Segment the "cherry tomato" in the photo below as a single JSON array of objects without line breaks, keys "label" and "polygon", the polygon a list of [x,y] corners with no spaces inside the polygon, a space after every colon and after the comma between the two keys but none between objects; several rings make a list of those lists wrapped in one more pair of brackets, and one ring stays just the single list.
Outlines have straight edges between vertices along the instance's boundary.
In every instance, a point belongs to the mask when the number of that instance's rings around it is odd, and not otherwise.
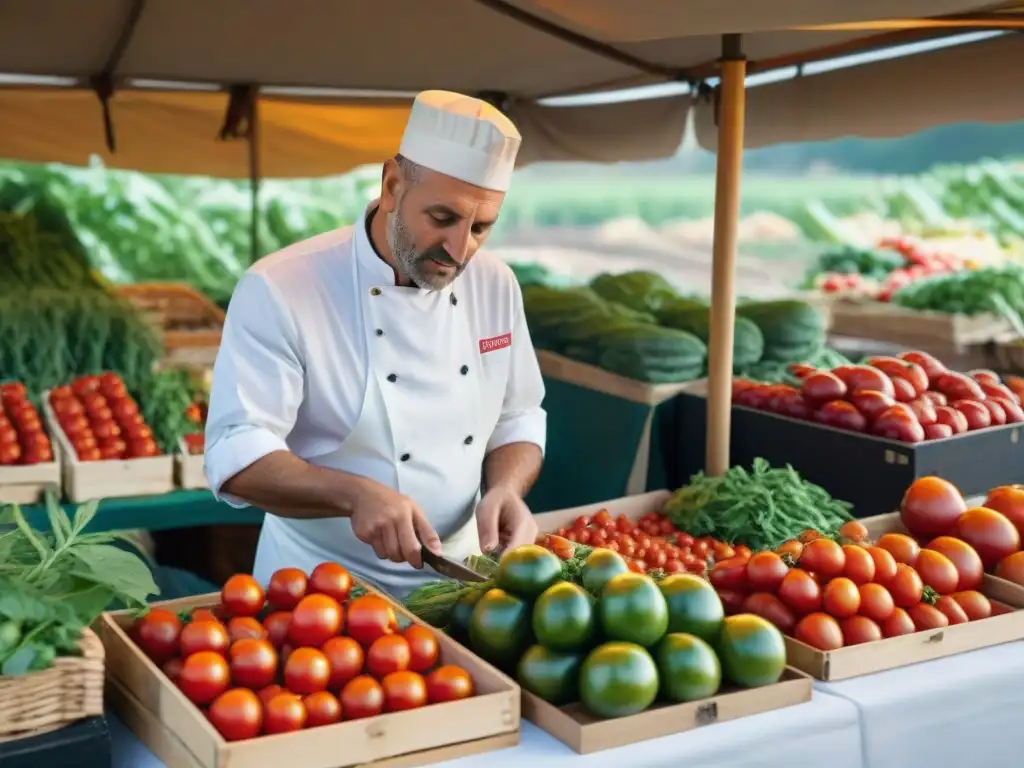
[{"label": "cherry tomato", "polygon": [[776,551],[781,556],[789,555],[794,561],[798,561],[802,553],[803,545],[802,543],[796,540],[789,540],[780,545]]},{"label": "cherry tomato", "polygon": [[984,567],[980,557],[970,545],[960,539],[950,536],[940,536],[928,543],[926,549],[940,553],[949,559],[956,569],[958,576],[956,590],[960,591],[977,589],[981,585],[984,575]]},{"label": "cherry tomato", "polygon": [[206,705],[228,689],[230,681],[230,671],[228,663],[220,653],[208,650],[204,650],[189,655],[183,663],[178,680],[178,686],[191,701],[198,705]]},{"label": "cherry tomato", "polygon": [[825,581],[834,578],[842,574],[845,566],[845,555],[841,546],[835,541],[822,537],[804,544],[803,550],[798,563],[801,568],[819,574]]},{"label": "cherry tomato", "polygon": [[284,568],[278,570],[272,575],[266,591],[267,600],[275,609],[291,611],[306,594],[308,579],[304,572],[296,568]]},{"label": "cherry tomato", "polygon": [[896,605],[902,608],[909,609],[918,604],[922,599],[924,584],[919,574],[911,566],[901,563],[897,565],[897,574],[887,586]]},{"label": "cherry tomato", "polygon": [[902,608],[896,607],[889,618],[882,623],[882,628],[883,636],[887,638],[911,634],[917,631],[913,621],[907,612]]},{"label": "cherry tomato", "polygon": [[280,685],[276,684],[272,684],[260,690],[258,694],[261,701],[264,706],[273,698],[280,693],[291,693]]},{"label": "cherry tomato", "polygon": [[263,621],[263,626],[267,633],[267,637],[275,648],[279,648],[284,645],[287,639],[288,628],[291,621],[291,611],[276,611],[269,614]]},{"label": "cherry tomato", "polygon": [[784,634],[791,635],[796,624],[796,619],[792,611],[777,597],[773,594],[765,592],[757,592],[747,596],[742,605],[742,612],[755,614],[774,624]]},{"label": "cherry tomato", "polygon": [[152,438],[137,438],[133,437],[128,443],[130,458],[146,458],[160,455],[160,451],[155,442]]},{"label": "cherry tomato", "polygon": [[61,420],[65,416],[70,416],[79,415],[84,413],[84,407],[79,399],[73,397],[57,398],[51,397],[50,404],[55,415]]},{"label": "cherry tomato", "polygon": [[935,604],[936,608],[945,615],[950,625],[962,624],[968,622],[969,618],[964,609],[951,596],[945,595],[938,598]]},{"label": "cherry tomato", "polygon": [[347,599],[352,586],[352,577],[346,569],[338,563],[326,562],[316,566],[309,577],[308,590],[315,593],[325,594],[342,603]]},{"label": "cherry tomato", "polygon": [[364,652],[362,648],[356,641],[349,637],[333,637],[324,644],[322,651],[329,661],[331,672],[327,686],[330,690],[339,691],[347,682],[363,672],[364,664]]},{"label": "cherry tomato", "polygon": [[966,511],[967,505],[958,489],[951,483],[939,477],[929,476],[916,479],[905,493],[900,506],[900,517],[903,524],[911,534],[921,537],[932,537],[945,535],[951,532],[961,514]]},{"label": "cherry tomato", "polygon": [[742,545],[738,545],[734,547],[735,551],[735,556],[749,561],[752,556],[752,552],[748,546]]},{"label": "cherry tomato", "polygon": [[666,561],[663,569],[668,574],[680,573],[686,570],[683,562],[678,559],[673,558]]},{"label": "cherry tomato", "polygon": [[177,615],[170,611],[157,608],[153,608],[137,621],[134,630],[134,637],[135,641],[149,657],[159,664],[170,659],[179,653],[179,637],[183,626]]},{"label": "cherry tomato", "polygon": [[280,656],[284,659],[284,670],[283,675],[285,686],[289,691],[299,695],[305,695],[326,689],[330,680],[331,674],[330,662],[323,652],[314,648],[302,647],[290,652],[286,656],[283,648]]},{"label": "cherry tomato", "polygon": [[827,583],[823,591],[822,600],[822,607],[825,612],[837,618],[846,618],[856,615],[860,607],[860,595],[857,585],[850,579],[843,577],[833,579]]},{"label": "cherry tomato", "polygon": [[763,551],[752,554],[746,564],[746,581],[750,589],[756,591],[775,592],[790,569],[776,552]]},{"label": "cherry tomato", "polygon": [[920,554],[914,567],[920,576],[923,582],[941,595],[947,595],[957,590],[959,575],[953,562],[944,555],[934,550],[924,549]]},{"label": "cherry tomato", "polygon": [[934,606],[926,603],[920,603],[908,609],[908,613],[915,627],[916,631],[923,631],[943,628],[949,626],[949,620],[946,615]]},{"label": "cherry tomato", "polygon": [[288,630],[288,639],[298,646],[320,647],[330,638],[339,634],[343,624],[343,614],[340,604],[334,598],[324,594],[311,594],[304,597],[293,610]]},{"label": "cherry tomato", "polygon": [[875,568],[874,582],[886,586],[895,578],[897,569],[897,564],[895,559],[889,551],[876,546],[867,546],[866,550],[872,558]]},{"label": "cherry tomato", "polygon": [[842,547],[845,558],[843,575],[858,585],[869,583],[875,579],[875,563],[870,553],[863,546],[847,544]]},{"label": "cherry tomato", "polygon": [[268,632],[264,626],[256,619],[251,617],[243,617],[237,616],[230,619],[227,625],[229,636],[232,643],[244,638],[261,639],[266,639],[268,636]]},{"label": "cherry tomato", "polygon": [[257,581],[250,575],[242,574],[236,574],[228,579],[223,586],[221,594],[221,602],[232,616],[252,617],[258,614],[262,609],[264,604],[264,591]]},{"label": "cherry tomato", "polygon": [[347,628],[348,634],[366,648],[380,637],[392,634],[397,630],[397,620],[393,609],[389,603],[379,596],[368,594],[354,599],[348,605]]},{"label": "cherry tomato", "polygon": [[799,616],[821,610],[821,589],[816,580],[805,570],[798,568],[793,568],[785,576],[778,590],[778,598]]},{"label": "cherry tomato", "polygon": [[888,551],[896,562],[913,567],[920,553],[920,547],[915,540],[906,534],[896,533],[886,533],[878,539],[877,546]]},{"label": "cherry tomato", "polygon": [[799,534],[798,539],[803,545],[822,537],[821,533],[814,529],[806,529]]},{"label": "cherry tomato", "polygon": [[437,663],[439,652],[439,644],[433,632],[425,627],[413,623],[402,633],[410,648],[410,656],[409,669],[415,672],[424,673]]},{"label": "cherry tomato", "polygon": [[320,691],[304,697],[302,701],[307,713],[305,728],[310,728],[339,723],[342,717],[342,709],[340,701],[331,693],[327,691]]},{"label": "cherry tomato", "polygon": [[267,702],[264,713],[264,731],[267,735],[298,731],[304,728],[308,715],[302,699],[293,693],[279,693]]},{"label": "cherry tomato", "polygon": [[747,585],[746,569],[747,563],[735,558],[730,560],[723,561],[715,564],[708,573],[708,580],[717,589],[745,590]]},{"label": "cherry tomato", "polygon": [[1019,550],[1021,546],[1020,534],[1011,522],[1003,515],[993,510],[982,507],[974,507],[964,512],[957,520],[955,535],[972,546],[981,558],[983,564],[986,569],[994,568],[1002,559]]},{"label": "cherry tomato", "polygon": [[349,681],[344,687],[341,692],[340,698],[343,711],[346,720],[354,720],[377,715],[383,711],[384,701],[384,692],[380,684],[373,678],[367,675],[360,675]]},{"label": "cherry tomato", "polygon": [[891,595],[886,588],[876,583],[870,583],[859,586],[860,600],[860,614],[876,622],[883,622],[891,616],[895,608],[895,604]]},{"label": "cherry tomato", "polygon": [[826,651],[836,650],[843,647],[843,636],[840,626],[834,618],[824,613],[816,612],[805,616],[796,626],[794,633],[796,639],[819,650]]},{"label": "cherry tomato", "polygon": [[992,605],[988,598],[980,592],[973,590],[959,591],[951,595],[952,599],[957,602],[964,611],[970,621],[973,621],[990,617],[992,613]]},{"label": "cherry tomato", "polygon": [[438,703],[463,699],[473,695],[474,688],[472,680],[468,673],[463,669],[455,665],[445,665],[431,672],[426,679],[428,699],[429,703]]},{"label": "cherry tomato", "polygon": [[222,655],[226,653],[230,644],[230,637],[224,625],[217,621],[205,621],[193,621],[182,628],[179,639],[181,655],[186,658],[201,651],[211,651]]},{"label": "cherry tomato", "polygon": [[278,653],[266,639],[243,638],[233,643],[229,650],[229,661],[232,679],[235,684],[255,690],[264,688],[272,683],[276,677],[278,666]]},{"label": "cherry tomato", "polygon": [[235,688],[224,692],[213,701],[207,714],[210,721],[225,740],[232,741],[250,739],[259,736],[263,727],[263,705],[258,696],[252,691],[242,688]]},{"label": "cherry tomato", "polygon": [[409,644],[402,635],[387,635],[377,639],[371,644],[366,653],[366,671],[378,679],[382,678],[391,673],[408,669],[411,659],[411,652]]},{"label": "cherry tomato", "polygon": [[867,542],[869,535],[867,529],[860,521],[854,520],[845,523],[838,529],[838,534],[850,542],[855,543]]},{"label": "cherry tomato", "polygon": [[881,640],[883,636],[881,628],[876,622],[864,616],[853,616],[843,619],[840,623],[844,646],[849,646]]}]

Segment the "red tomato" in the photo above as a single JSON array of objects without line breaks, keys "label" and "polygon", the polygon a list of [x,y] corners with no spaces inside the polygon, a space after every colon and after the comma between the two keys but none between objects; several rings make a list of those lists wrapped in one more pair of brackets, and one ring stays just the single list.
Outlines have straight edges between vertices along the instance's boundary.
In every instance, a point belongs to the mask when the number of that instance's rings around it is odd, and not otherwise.
[{"label": "red tomato", "polygon": [[747,585],[747,577],[746,573],[747,563],[737,557],[714,564],[708,574],[708,580],[718,589],[745,590]]},{"label": "red tomato", "polygon": [[946,425],[950,427],[954,434],[961,434],[967,432],[969,427],[966,416],[958,410],[948,406],[936,406],[936,413],[937,423]]},{"label": "red tomato", "polygon": [[920,554],[914,567],[924,583],[941,595],[947,595],[956,591],[959,578],[958,572],[953,562],[940,552],[928,549],[923,549]]},{"label": "red tomato", "polygon": [[1015,552],[1002,559],[997,566],[995,572],[996,576],[1019,585],[1024,586],[1024,552]]},{"label": "red tomato", "polygon": [[269,642],[261,639],[243,638],[233,643],[229,650],[229,663],[233,682],[238,685],[255,690],[264,688],[272,683],[276,677],[278,665],[278,654]]},{"label": "red tomato", "polygon": [[184,660],[178,679],[178,686],[187,697],[194,703],[201,706],[209,703],[227,690],[230,680],[229,665],[222,655],[213,651],[205,650],[190,655]]},{"label": "red tomato", "polygon": [[1000,398],[1004,398],[1013,401],[1017,400],[1016,395],[1007,387],[1000,382],[998,378],[982,380],[972,375],[978,383],[982,390],[985,394],[987,399]]},{"label": "red tomato", "polygon": [[820,586],[808,572],[799,568],[793,568],[787,573],[778,590],[778,598],[798,615],[804,615],[820,610],[822,597]]},{"label": "red tomato", "polygon": [[944,394],[952,401],[957,400],[972,400],[981,401],[986,397],[979,384],[969,377],[961,373],[948,371],[931,382],[931,388]]},{"label": "red tomato", "polygon": [[943,628],[949,626],[949,620],[945,614],[934,606],[926,603],[920,603],[908,609],[908,613],[914,625],[916,631],[924,631]]},{"label": "red tomato", "polygon": [[850,579],[843,577],[831,579],[824,587],[822,599],[823,611],[837,618],[845,618],[855,615],[860,607],[860,595],[857,585]]},{"label": "red tomato", "polygon": [[867,419],[853,404],[843,400],[833,400],[822,405],[813,413],[813,421],[829,426],[844,430],[860,432],[864,431],[868,425]]},{"label": "red tomato", "polygon": [[181,655],[186,658],[201,651],[211,651],[221,655],[226,653],[230,644],[230,637],[224,625],[217,621],[203,620],[199,621],[193,621],[182,628],[179,639]]},{"label": "red tomato", "polygon": [[860,390],[851,395],[851,401],[856,408],[864,415],[869,422],[873,421],[883,412],[896,404],[896,400],[892,397],[881,392],[870,390]]},{"label": "red tomato", "polygon": [[833,369],[832,373],[841,379],[846,385],[849,391],[855,393],[861,390],[870,390],[880,392],[890,397],[894,397],[894,389],[891,379],[879,370],[865,365],[844,365]]},{"label": "red tomato", "polygon": [[841,575],[845,567],[845,555],[842,547],[836,542],[830,539],[819,537],[805,544],[799,560],[799,566],[804,569],[819,574],[825,581]]},{"label": "red tomato", "polygon": [[378,679],[381,679],[388,674],[408,669],[411,659],[411,651],[408,643],[402,635],[387,635],[379,638],[372,643],[366,653],[366,671]]},{"label": "red tomato", "polygon": [[330,664],[331,672],[327,687],[331,690],[338,691],[349,681],[363,672],[365,658],[363,649],[356,641],[349,637],[333,637],[326,642],[322,649]]},{"label": "red tomato", "polygon": [[972,547],[962,540],[951,536],[939,536],[928,543],[927,549],[940,553],[946,557],[953,563],[958,575],[956,590],[960,591],[976,589],[982,584],[984,568],[980,557]]},{"label": "red tomato", "polygon": [[876,583],[863,584],[859,587],[860,601],[859,613],[864,616],[876,622],[883,622],[892,615],[895,605],[891,595],[886,588]]},{"label": "red tomato", "polygon": [[129,453],[131,458],[146,458],[160,455],[160,451],[155,442],[152,438],[133,438],[129,442]]},{"label": "red tomato", "polygon": [[928,389],[929,383],[929,377],[924,367],[910,360],[893,357],[879,356],[874,356],[866,359],[864,363],[873,367],[877,368],[890,377],[896,385],[896,379],[907,381],[915,392],[915,396],[919,395]]},{"label": "red tomato", "polygon": [[153,608],[137,621],[134,628],[134,640],[147,655],[159,664],[172,658],[179,653],[179,637],[183,626],[177,615],[170,611],[157,608]]},{"label": "red tomato", "polygon": [[221,602],[232,616],[254,617],[262,610],[264,603],[264,591],[257,581],[250,575],[236,574],[228,579],[222,588],[221,597]]},{"label": "red tomato", "polygon": [[232,643],[242,639],[249,638],[262,640],[268,638],[268,632],[264,626],[256,619],[251,617],[243,617],[237,616],[230,619],[227,625],[229,636]]},{"label": "red tomato", "polygon": [[424,706],[427,702],[427,690],[425,680],[420,674],[410,671],[396,671],[385,676],[381,682],[384,695],[384,709],[388,712],[395,712],[418,708]]},{"label": "red tomato", "polygon": [[280,693],[291,693],[278,684],[272,684],[260,690],[258,694],[261,701],[264,706],[273,698]]},{"label": "red tomato", "polygon": [[742,605],[743,612],[757,615],[772,623],[784,634],[791,635],[796,623],[796,619],[792,611],[773,594],[766,592],[757,592],[747,596]]},{"label": "red tomato", "polygon": [[741,590],[723,588],[716,590],[724,610],[727,615],[734,615],[743,611],[743,604],[746,598],[746,593]]},{"label": "red tomato", "polygon": [[304,572],[296,568],[282,568],[272,574],[266,593],[267,600],[275,609],[291,611],[306,594],[308,579]]},{"label": "red tomato", "polygon": [[942,596],[936,601],[935,606],[939,611],[945,615],[950,625],[962,624],[968,622],[969,618],[964,609],[950,596]]},{"label": "red tomato", "polygon": [[952,599],[957,602],[964,611],[970,621],[973,621],[990,617],[992,613],[992,607],[988,598],[980,592],[973,590],[957,592],[951,595]]},{"label": "red tomato", "polygon": [[992,426],[998,426],[1005,425],[1008,420],[1006,411],[999,403],[991,399],[987,399],[981,403],[989,412],[990,420]]},{"label": "red tomato", "polygon": [[212,608],[197,608],[192,611],[190,615],[190,622],[210,621],[217,623],[222,623],[222,616],[223,608],[219,605]]},{"label": "red tomato", "polygon": [[909,443],[916,443],[924,440],[924,430],[912,409],[901,402],[880,414],[875,420],[872,429],[873,433],[884,438]]},{"label": "red tomato", "polygon": [[348,571],[342,566],[336,563],[326,562],[318,565],[314,569],[309,578],[308,590],[311,592],[325,594],[342,603],[347,599],[352,586],[352,578]]},{"label": "red tomato", "polygon": [[922,368],[930,383],[948,371],[946,366],[933,356],[925,352],[913,350],[901,353],[898,357],[903,360],[917,364]]},{"label": "red tomato", "polygon": [[819,650],[826,651],[836,650],[843,647],[843,636],[840,626],[833,617],[823,613],[811,613],[803,618],[796,626],[794,633],[796,639]]},{"label": "red tomato", "polygon": [[354,599],[348,605],[347,628],[348,634],[366,648],[378,638],[392,634],[397,630],[397,620],[393,609],[389,603],[379,596],[368,594]]},{"label": "red tomato", "polygon": [[384,693],[380,684],[373,678],[367,675],[360,675],[348,682],[342,690],[340,698],[344,715],[347,721],[378,715],[383,711],[384,701]]},{"label": "red tomato", "polygon": [[983,507],[974,507],[964,512],[958,519],[955,534],[975,549],[980,557],[986,569],[993,568],[1004,558],[1020,549],[1021,545],[1020,534],[1011,522],[999,512]]},{"label": "red tomato", "polygon": [[243,688],[237,688],[226,691],[216,698],[210,706],[207,716],[211,723],[226,741],[236,741],[254,738],[260,735],[263,727],[263,706],[258,696],[251,691]]},{"label": "red tomato", "polygon": [[781,556],[789,556],[794,562],[798,561],[801,554],[802,554],[803,544],[797,540],[788,540],[778,547],[776,551]]},{"label": "red tomato", "polygon": [[878,539],[877,546],[888,551],[897,563],[905,564],[913,567],[920,553],[920,547],[915,540],[906,534],[896,533],[886,533]]},{"label": "red tomato", "polygon": [[989,401],[997,403],[1002,407],[1006,418],[1006,423],[1019,423],[1024,422],[1024,413],[1019,402],[1003,397],[992,397]]},{"label": "red tomato", "polygon": [[815,371],[803,377],[800,392],[806,402],[814,406],[820,405],[835,400],[842,400],[847,394],[847,386],[839,377],[827,371]]},{"label": "red tomato", "polygon": [[859,520],[854,520],[844,523],[838,530],[839,535],[848,542],[856,544],[867,542],[869,538],[869,534],[867,529]]},{"label": "red tomato", "polygon": [[285,644],[292,615],[290,611],[276,611],[269,614],[263,621],[263,626],[267,633],[267,637],[275,648],[279,648]]},{"label": "red tomato", "polygon": [[153,433],[150,427],[143,422],[139,422],[122,424],[127,435],[133,441],[137,440],[144,441],[153,439]]},{"label": "red tomato", "polygon": [[756,591],[775,592],[778,588],[789,569],[779,554],[769,551],[763,551],[752,554],[746,565],[746,582],[750,589]]},{"label": "red tomato", "polygon": [[55,415],[61,420],[65,416],[72,416],[84,414],[84,407],[78,399],[72,396],[64,398],[51,398],[50,405]]},{"label": "red tomato", "polygon": [[840,625],[844,646],[851,646],[883,639],[882,630],[876,622],[864,616],[853,616],[841,620]]},{"label": "red tomato", "polygon": [[301,647],[294,650],[287,658],[284,665],[284,682],[286,688],[296,694],[305,695],[326,689],[331,675],[331,669],[329,661],[324,653],[316,648]]},{"label": "red tomato", "polygon": [[113,404],[111,409],[115,419],[121,424],[132,423],[137,423],[132,419],[139,414],[138,406],[134,400],[126,397],[126,398],[117,399]]},{"label": "red tomato", "polygon": [[339,635],[343,626],[343,614],[340,604],[334,598],[324,594],[311,594],[304,597],[293,610],[288,630],[288,638],[297,646],[321,647],[329,638]]},{"label": "red tomato", "polygon": [[907,612],[902,608],[896,607],[889,618],[883,622],[882,627],[883,636],[887,638],[910,634],[917,631],[913,621]]},{"label": "red tomato", "polygon": [[855,545],[844,545],[842,549],[845,559],[843,575],[858,585],[873,581],[875,577],[875,564],[870,553],[863,546]]},{"label": "red tomato", "polygon": [[909,402],[909,405],[917,417],[920,424],[925,427],[927,432],[927,427],[935,425],[937,421],[937,416],[935,410],[935,406],[930,399],[922,397]]},{"label": "red tomato", "polygon": [[921,601],[924,585],[920,575],[909,565],[898,563],[896,575],[887,586],[897,607],[909,609]]},{"label": "red tomato", "polygon": [[320,691],[304,697],[303,701],[307,714],[305,727],[310,728],[333,724],[341,721],[342,715],[342,709],[340,701],[332,694],[326,691]]},{"label": "red tomato", "polygon": [[429,703],[439,703],[467,698],[473,695],[474,689],[472,679],[464,669],[455,665],[445,665],[431,672],[426,679],[428,698]]},{"label": "red tomato", "polygon": [[897,403],[904,403],[909,406],[917,397],[917,393],[912,383],[903,378],[894,376],[892,379],[894,390],[894,398]]},{"label": "red tomato", "polygon": [[164,674],[173,682],[177,685],[183,665],[184,660],[178,656],[165,662],[161,668]]},{"label": "red tomato", "polygon": [[897,564],[895,559],[889,551],[880,547],[872,545],[865,548],[872,558],[875,568],[875,574],[874,581],[879,584],[886,586],[896,575],[896,568]]},{"label": "red tomato", "polygon": [[75,436],[89,431],[89,423],[84,415],[69,413],[59,419],[62,428],[67,435],[72,438]]},{"label": "red tomato", "polygon": [[1005,516],[1017,529],[1024,540],[1024,486],[1018,485],[995,487],[989,493],[983,505],[986,508],[995,510]]},{"label": "red tomato", "polygon": [[409,668],[415,672],[423,673],[430,669],[436,664],[439,653],[439,644],[433,632],[425,627],[413,623],[402,633],[409,645],[410,651],[410,659]]},{"label": "red tomato", "polygon": [[305,726],[308,715],[304,704],[300,697],[292,693],[280,693],[267,702],[264,713],[264,733],[268,735],[302,730]]},{"label": "red tomato", "polygon": [[924,427],[925,437],[928,440],[936,440],[951,437],[954,433],[953,429],[948,424],[942,423],[933,423]]},{"label": "red tomato", "polygon": [[928,400],[936,407],[945,406],[948,404],[948,400],[945,395],[939,392],[927,391],[921,397]]}]

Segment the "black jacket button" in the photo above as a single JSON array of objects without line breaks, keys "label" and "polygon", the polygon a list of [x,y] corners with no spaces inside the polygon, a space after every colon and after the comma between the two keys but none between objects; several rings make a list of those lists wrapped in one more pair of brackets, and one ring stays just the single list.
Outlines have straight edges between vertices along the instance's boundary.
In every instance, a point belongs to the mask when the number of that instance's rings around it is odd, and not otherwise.
[{"label": "black jacket button", "polygon": [[410,460],[411,457],[409,453],[405,453],[401,455],[400,459],[402,462],[406,462]]},{"label": "black jacket button", "polygon": [[466,445],[470,445],[472,444],[474,439],[472,435],[468,436],[464,439],[464,444]]},{"label": "black jacket button", "polygon": [[396,382],[398,378],[396,374],[392,373],[387,376],[387,380],[392,383]]},{"label": "black jacket button", "polygon": [[371,288],[370,292],[372,296],[377,296],[381,295],[382,291],[378,288]]},{"label": "black jacket button", "polygon": [[385,335],[383,329],[378,328],[375,332],[378,337]]},{"label": "black jacket button", "polygon": [[467,375],[469,370],[469,369],[467,365],[463,365],[460,369],[460,373],[463,375]]},{"label": "black jacket button", "polygon": [[450,297],[450,302],[452,306],[453,306],[457,305],[458,301],[456,296],[452,293]]}]

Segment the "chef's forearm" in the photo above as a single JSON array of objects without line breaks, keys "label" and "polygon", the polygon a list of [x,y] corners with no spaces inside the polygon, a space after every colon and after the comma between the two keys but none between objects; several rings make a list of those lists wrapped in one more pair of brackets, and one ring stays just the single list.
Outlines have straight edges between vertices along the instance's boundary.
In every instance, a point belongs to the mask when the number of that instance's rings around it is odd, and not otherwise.
[{"label": "chef's forearm", "polygon": [[223,483],[220,490],[279,516],[308,519],[346,516],[350,515],[355,505],[355,498],[366,478],[332,469],[312,465],[287,451],[275,451],[261,458]]},{"label": "chef's forearm", "polygon": [[484,463],[484,481],[486,490],[502,487],[509,488],[521,497],[525,496],[532,487],[538,476],[542,465],[543,455],[541,448],[536,444],[525,442],[518,442],[501,446],[488,454]]}]

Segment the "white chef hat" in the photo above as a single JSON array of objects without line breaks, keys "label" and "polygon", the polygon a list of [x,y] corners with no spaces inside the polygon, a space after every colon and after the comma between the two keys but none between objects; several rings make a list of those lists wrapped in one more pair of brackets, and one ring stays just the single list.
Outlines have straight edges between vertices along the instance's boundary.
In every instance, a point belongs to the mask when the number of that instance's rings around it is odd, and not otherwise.
[{"label": "white chef hat", "polygon": [[486,189],[504,191],[508,189],[522,135],[512,122],[498,110],[483,100],[448,91],[430,90],[422,92],[416,97],[404,132],[399,151],[407,159],[434,171]]}]

